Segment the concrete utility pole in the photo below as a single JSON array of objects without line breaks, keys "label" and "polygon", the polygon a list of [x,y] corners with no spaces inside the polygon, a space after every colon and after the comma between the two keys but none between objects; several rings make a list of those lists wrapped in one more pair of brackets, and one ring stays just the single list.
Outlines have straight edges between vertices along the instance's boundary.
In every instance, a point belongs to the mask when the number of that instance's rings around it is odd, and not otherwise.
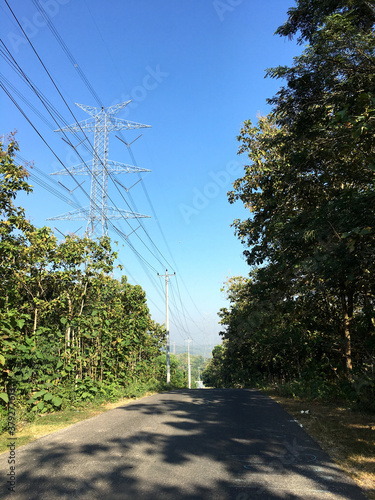
[{"label": "concrete utility pole", "polygon": [[166,337],[167,343],[166,348],[166,352],[167,374],[167,384],[170,384],[170,348],[169,327],[169,316],[168,295],[168,281],[169,277],[174,276],[176,275],[175,271],[172,275],[168,275],[168,271],[167,269],[165,275],[161,275],[158,273],[159,278],[160,277],[164,277],[165,278],[166,290]]},{"label": "concrete utility pole", "polygon": [[188,388],[191,389],[191,372],[190,357],[190,353],[189,346],[192,339],[189,338],[186,340],[188,344]]}]

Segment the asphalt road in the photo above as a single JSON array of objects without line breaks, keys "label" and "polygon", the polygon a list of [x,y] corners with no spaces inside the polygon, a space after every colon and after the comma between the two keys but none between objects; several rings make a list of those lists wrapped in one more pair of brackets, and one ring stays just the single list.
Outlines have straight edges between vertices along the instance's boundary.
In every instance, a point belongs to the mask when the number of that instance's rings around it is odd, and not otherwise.
[{"label": "asphalt road", "polygon": [[115,409],[42,438],[28,445],[16,449],[16,480],[15,493],[7,493],[8,454],[0,455],[2,488],[0,498],[39,500],[69,499],[106,500],[128,499],[135,500],[217,500],[282,499],[365,499],[358,487],[341,471],[280,405],[261,393],[254,390],[200,389],[169,392],[144,398],[133,403]]}]

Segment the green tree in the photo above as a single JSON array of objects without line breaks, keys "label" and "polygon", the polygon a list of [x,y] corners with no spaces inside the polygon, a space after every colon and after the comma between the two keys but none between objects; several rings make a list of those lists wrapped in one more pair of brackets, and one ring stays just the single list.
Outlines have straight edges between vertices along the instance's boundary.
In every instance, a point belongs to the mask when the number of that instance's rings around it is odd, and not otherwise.
[{"label": "green tree", "polygon": [[15,163],[14,155],[18,147],[12,135],[7,149],[0,148],[0,262],[1,266],[0,299],[1,352],[0,397],[4,405],[8,402],[7,389],[10,383],[17,385],[18,404],[41,414],[70,404],[92,399],[100,394],[104,397],[118,397],[122,388],[154,380],[156,360],[165,344],[165,329],[152,320],[142,287],[129,284],[124,276],[120,281],[111,277],[117,253],[112,250],[109,237],[94,241],[86,237],[68,236],[59,243],[49,227],[37,228],[27,221],[24,210],[14,203],[19,191],[31,192],[31,187],[27,182],[27,171]]},{"label": "green tree", "polygon": [[202,375],[202,379],[205,387],[214,387],[219,388],[230,387],[232,384],[232,379],[229,372],[227,371],[226,367],[229,363],[227,362],[230,361],[226,357],[226,350],[225,345],[221,344],[214,347],[211,360],[208,363],[203,371]]},{"label": "green tree", "polygon": [[349,14],[352,18],[353,26],[358,30],[365,31],[369,31],[372,27],[375,21],[375,11],[371,1],[365,0],[296,0],[296,6],[289,9],[287,21],[276,30],[277,34],[291,38],[299,33],[298,42],[302,43],[306,41],[310,43],[312,38],[323,24],[328,16],[337,13]]},{"label": "green tree", "polygon": [[[187,375],[187,371],[183,370],[181,367],[178,357],[174,355],[170,355],[170,383],[172,387],[177,388],[186,388],[188,385]],[[160,383],[166,384],[167,369],[166,364],[166,354],[162,353],[156,358],[155,365],[155,376]]]},{"label": "green tree", "polygon": [[[296,8],[289,10],[289,19],[277,32],[290,37],[300,31],[300,41],[309,40],[309,45],[290,67],[279,67],[267,71],[269,76],[287,81],[269,102],[274,107],[270,116],[261,118],[255,128],[249,120],[240,131],[240,152],[247,155],[250,162],[245,168],[245,175],[234,183],[234,189],[229,194],[230,203],[240,199],[251,212],[249,219],[234,221],[236,233],[246,246],[245,254],[251,267],[259,267],[229,311],[222,311],[222,322],[226,326],[227,356],[236,350],[241,358],[267,362],[270,372],[276,369],[279,377],[291,377],[301,372],[301,363],[319,366],[339,378],[344,374],[351,380],[353,376],[353,361],[356,375],[368,376],[366,370],[374,351],[374,200],[374,64],[374,12],[368,2],[299,0]],[[343,364],[338,366],[337,361],[340,356]],[[370,14],[364,19],[362,15],[365,11]]]}]

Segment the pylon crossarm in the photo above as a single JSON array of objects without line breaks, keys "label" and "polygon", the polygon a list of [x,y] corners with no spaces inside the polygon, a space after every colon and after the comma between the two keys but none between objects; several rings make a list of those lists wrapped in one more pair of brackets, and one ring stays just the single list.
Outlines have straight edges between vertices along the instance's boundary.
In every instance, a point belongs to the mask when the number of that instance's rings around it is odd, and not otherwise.
[{"label": "pylon crossarm", "polygon": [[87,220],[89,215],[89,208],[80,208],[80,209],[60,215],[53,217],[45,219],[47,220]]},{"label": "pylon crossarm", "polygon": [[133,122],[126,120],[117,118],[109,117],[108,131],[114,131],[126,129],[128,130],[132,129],[147,128],[151,128],[151,126],[149,125]]},{"label": "pylon crossarm", "polygon": [[128,219],[149,218],[150,218],[150,216],[137,213],[121,209],[117,209],[112,207],[108,207],[107,212],[107,217],[108,219],[119,220],[124,218]]},{"label": "pylon crossarm", "polygon": [[[142,172],[151,172],[151,170],[138,167],[111,160],[108,160],[107,163],[106,170],[108,174],[116,174],[114,175],[122,174]],[[68,169],[61,170],[50,174],[51,175],[92,175],[93,159],[84,163],[81,163],[72,167]]]},{"label": "pylon crossarm", "polygon": [[68,132],[72,133],[79,132],[83,130],[90,132],[94,132],[95,130],[95,120],[91,118],[89,118],[89,119],[81,121],[81,122],[70,125],[67,126],[60,129],[55,130],[54,132]]},{"label": "pylon crossarm", "polygon": [[68,169],[61,170],[57,172],[52,173],[49,175],[91,175],[92,173],[90,169],[91,169],[92,165],[92,160],[87,162],[76,165]]},{"label": "pylon crossarm", "polygon": [[112,160],[107,160],[107,165],[111,167],[109,168],[108,169],[108,173],[119,174],[131,173],[142,172],[151,172],[151,170],[138,167],[132,165],[128,165],[123,163],[114,161]]},{"label": "pylon crossarm", "polygon": [[109,107],[105,109],[106,114],[109,114],[113,116],[118,113],[127,105],[132,101],[130,100],[110,107]]},{"label": "pylon crossarm", "polygon": [[76,103],[74,104],[76,105],[89,114],[94,117],[100,113],[107,114],[109,114],[113,116],[118,113],[127,105],[132,101],[130,100],[125,102],[114,105],[105,109]]},{"label": "pylon crossarm", "polygon": [[91,106],[75,103],[75,105],[79,107],[87,113],[94,117],[95,116],[100,112],[101,108],[99,108]]}]

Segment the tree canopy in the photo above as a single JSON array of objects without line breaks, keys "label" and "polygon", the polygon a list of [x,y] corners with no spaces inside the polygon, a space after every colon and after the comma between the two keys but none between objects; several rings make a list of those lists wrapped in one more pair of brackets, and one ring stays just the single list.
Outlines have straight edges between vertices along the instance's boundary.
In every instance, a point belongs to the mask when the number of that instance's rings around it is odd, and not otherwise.
[{"label": "tree canopy", "polygon": [[303,379],[337,387],[342,382],[374,388],[372,371],[375,343],[374,321],[375,203],[374,177],[375,43],[373,28],[375,13],[373,6],[367,1],[339,1],[299,0],[296,7],[289,10],[287,22],[276,31],[280,35],[293,36],[299,33],[299,41],[310,43],[290,67],[278,67],[267,70],[268,77],[280,79],[284,82],[275,96],[269,99],[273,111],[254,126],[250,120],[245,122],[238,137],[240,153],[249,159],[243,177],[237,180],[228,194],[230,203],[240,200],[251,212],[247,219],[234,221],[235,232],[246,247],[244,253],[252,270],[248,280],[227,284],[231,306],[220,313],[225,343],[224,365],[244,366],[236,376],[241,384],[259,375],[280,380]]}]

